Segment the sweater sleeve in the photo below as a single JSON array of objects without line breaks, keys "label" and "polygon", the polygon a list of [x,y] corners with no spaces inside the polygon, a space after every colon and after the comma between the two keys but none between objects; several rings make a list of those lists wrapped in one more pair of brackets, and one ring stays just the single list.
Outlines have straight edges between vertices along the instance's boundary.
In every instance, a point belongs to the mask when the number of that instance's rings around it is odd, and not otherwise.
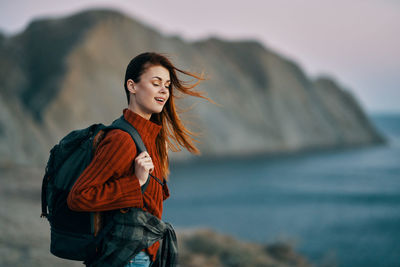
[{"label": "sweater sleeve", "polygon": [[100,143],[91,162],[82,173],[73,186],[67,198],[67,205],[71,210],[80,211],[102,211],[130,207],[134,207],[143,208],[143,197],[139,181],[135,175],[127,176],[123,176],[131,167],[137,151],[135,144],[129,134],[121,130],[111,130]]}]

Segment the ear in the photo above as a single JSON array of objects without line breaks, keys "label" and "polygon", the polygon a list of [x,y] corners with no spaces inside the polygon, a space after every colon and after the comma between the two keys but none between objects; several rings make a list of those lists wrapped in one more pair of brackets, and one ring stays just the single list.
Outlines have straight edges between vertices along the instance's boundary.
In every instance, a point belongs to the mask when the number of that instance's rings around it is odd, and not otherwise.
[{"label": "ear", "polygon": [[131,93],[135,94],[136,92],[135,86],[136,84],[132,79],[128,79],[126,83],[128,91]]}]

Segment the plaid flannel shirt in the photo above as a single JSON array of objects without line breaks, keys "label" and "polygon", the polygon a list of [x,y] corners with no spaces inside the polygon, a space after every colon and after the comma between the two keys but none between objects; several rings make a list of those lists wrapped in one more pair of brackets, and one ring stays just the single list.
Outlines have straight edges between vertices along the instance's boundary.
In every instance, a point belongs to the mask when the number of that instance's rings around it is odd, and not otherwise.
[{"label": "plaid flannel shirt", "polygon": [[169,267],[178,266],[178,252],[177,241],[174,229],[170,223],[164,222],[153,215],[139,208],[130,208],[127,213],[116,212],[113,217],[114,223],[110,232],[106,235],[102,244],[100,256],[92,262],[89,266],[98,267],[122,267],[129,263],[129,260],[143,249],[148,247],[158,240],[162,240],[161,248],[158,252],[157,259],[151,266],[164,267]]}]

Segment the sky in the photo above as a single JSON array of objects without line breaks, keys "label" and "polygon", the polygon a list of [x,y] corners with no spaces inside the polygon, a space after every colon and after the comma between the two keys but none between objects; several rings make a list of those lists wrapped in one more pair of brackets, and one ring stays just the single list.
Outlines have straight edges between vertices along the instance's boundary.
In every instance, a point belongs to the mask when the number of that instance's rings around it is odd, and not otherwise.
[{"label": "sky", "polygon": [[190,41],[216,36],[228,40],[253,39],[259,41],[266,47],[296,62],[310,79],[321,75],[327,75],[336,80],[341,87],[353,93],[364,110],[369,113],[387,112],[400,114],[400,1],[396,0],[248,0],[244,1],[212,0],[193,1],[175,0],[162,1],[150,0],[114,0],[110,1],[90,0],[75,0],[63,1],[41,0],[30,1],[24,0],[0,1],[0,30],[9,36],[23,30],[32,19],[43,17],[55,17],[68,15],[87,8],[109,7],[120,11],[154,28],[167,35],[179,35],[184,39]]}]

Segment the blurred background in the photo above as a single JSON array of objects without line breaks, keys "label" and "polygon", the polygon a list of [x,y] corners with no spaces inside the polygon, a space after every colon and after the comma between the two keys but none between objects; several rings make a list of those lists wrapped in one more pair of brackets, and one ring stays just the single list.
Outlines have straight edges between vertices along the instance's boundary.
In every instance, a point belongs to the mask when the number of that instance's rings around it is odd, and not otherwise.
[{"label": "blurred background", "polygon": [[[69,132],[98,122],[109,124],[120,115],[126,104],[123,82],[126,66],[132,58],[142,52],[153,51],[167,54],[178,68],[199,73],[204,72],[208,79],[196,87],[222,106],[187,97],[177,101],[181,108],[193,108],[181,114],[190,129],[199,133],[201,156],[194,156],[186,151],[171,152],[170,198],[164,202],[163,220],[170,222],[179,230],[182,266],[400,266],[400,105],[400,58],[399,47],[400,3],[392,0],[249,1],[234,3],[230,1],[96,1],[15,1],[0,1],[0,210],[0,266],[82,266],[52,256],[49,251],[49,224],[40,215],[40,186],[50,148]],[[192,81],[190,77],[179,76],[184,80]]]}]

